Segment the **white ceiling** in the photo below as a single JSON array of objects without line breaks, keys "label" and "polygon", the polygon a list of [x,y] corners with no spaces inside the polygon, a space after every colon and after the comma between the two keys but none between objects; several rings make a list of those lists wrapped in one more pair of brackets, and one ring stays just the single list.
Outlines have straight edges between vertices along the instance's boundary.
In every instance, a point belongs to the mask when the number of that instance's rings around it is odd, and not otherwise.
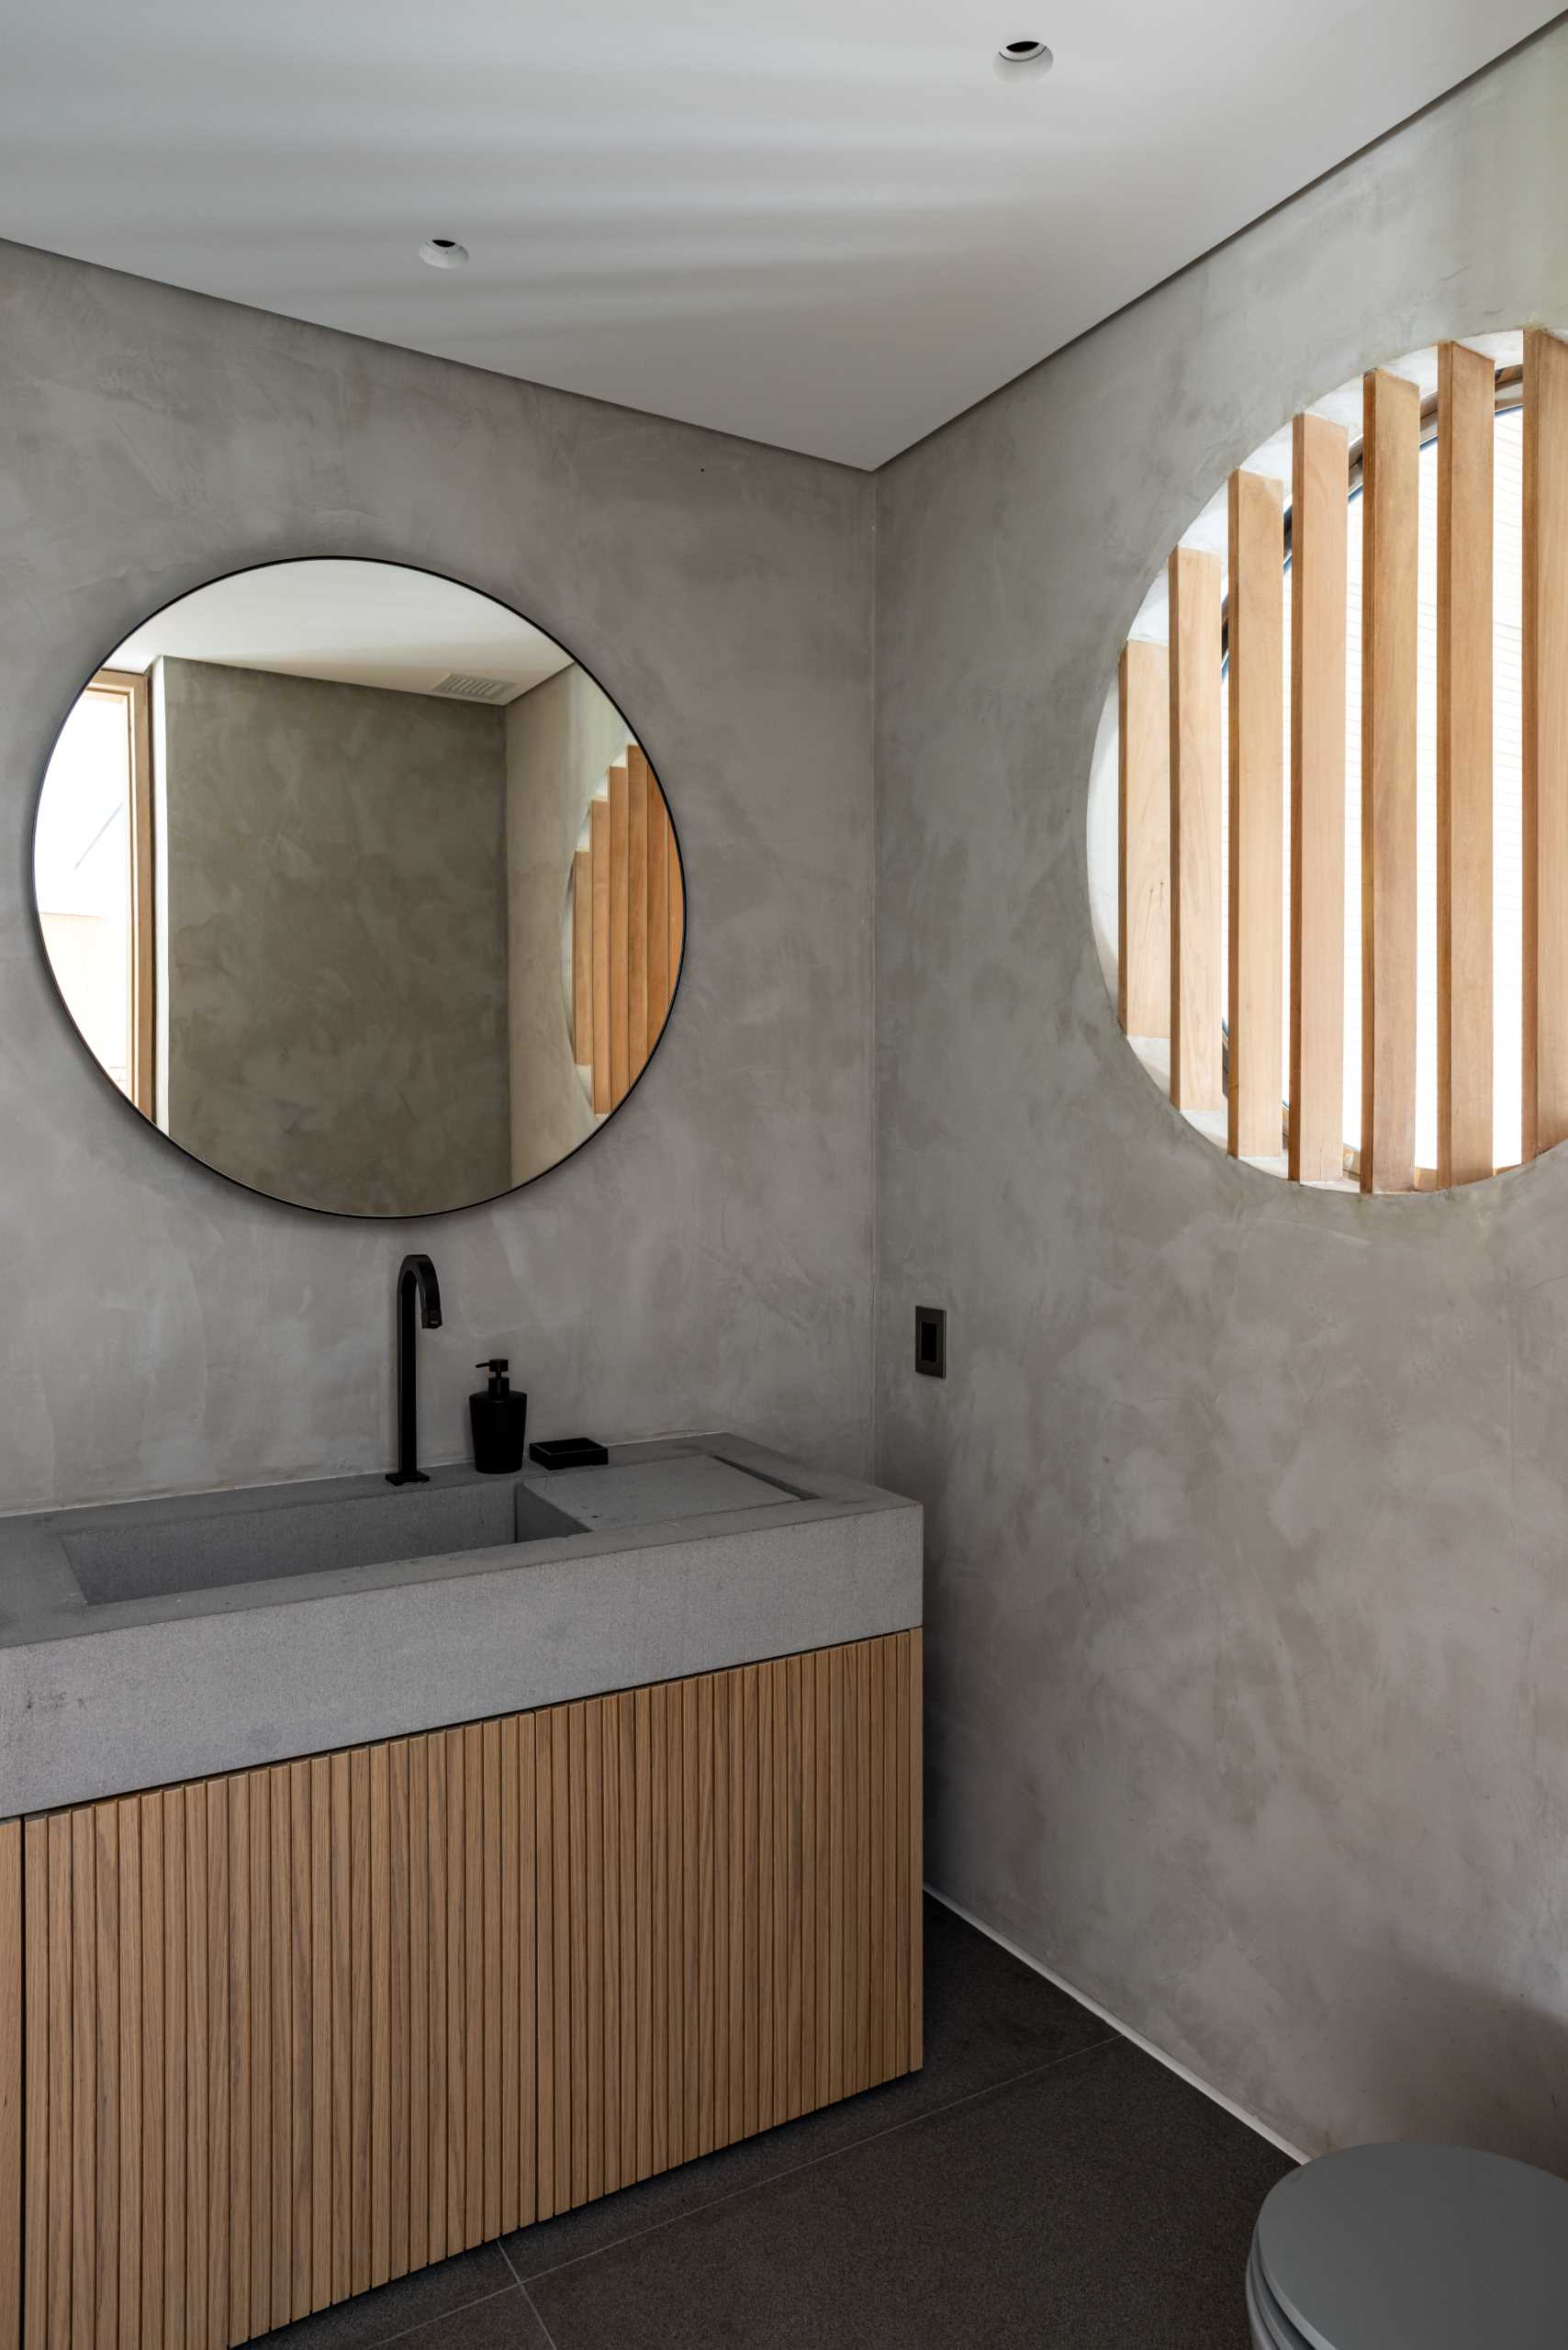
[{"label": "white ceiling", "polygon": [[263,565],[208,584],[171,604],[141,625],[108,657],[105,666],[144,672],[161,655],[417,693],[431,692],[451,673],[503,681],[509,689],[489,699],[499,707],[570,664],[571,657],[555,641],[505,607],[456,581],[397,565],[348,559],[304,559]]},{"label": "white ceiling", "polygon": [[[469,363],[866,466],[881,462],[1250,220],[1549,19],[1549,0],[600,0],[593,9],[535,0],[102,0],[11,1],[0,85],[0,232],[16,240]],[[993,65],[998,44],[1023,34],[1052,43],[1055,71],[1007,82]],[[429,235],[457,237],[474,254],[466,271],[431,271],[415,254]]]}]

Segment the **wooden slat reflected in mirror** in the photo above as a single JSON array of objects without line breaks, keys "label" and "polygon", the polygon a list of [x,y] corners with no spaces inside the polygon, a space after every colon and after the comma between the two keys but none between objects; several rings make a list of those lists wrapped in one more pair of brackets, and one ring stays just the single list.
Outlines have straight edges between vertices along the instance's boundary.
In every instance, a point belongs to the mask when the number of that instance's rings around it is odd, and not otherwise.
[{"label": "wooden slat reflected in mirror", "polygon": [[684,939],[684,897],[679,856],[664,796],[641,747],[629,744],[624,758],[611,765],[588,811],[587,845],[577,848],[573,862],[569,910],[574,1057],[586,1072],[597,1116],[613,1112],[640,1075],[665,1026],[679,970]]}]

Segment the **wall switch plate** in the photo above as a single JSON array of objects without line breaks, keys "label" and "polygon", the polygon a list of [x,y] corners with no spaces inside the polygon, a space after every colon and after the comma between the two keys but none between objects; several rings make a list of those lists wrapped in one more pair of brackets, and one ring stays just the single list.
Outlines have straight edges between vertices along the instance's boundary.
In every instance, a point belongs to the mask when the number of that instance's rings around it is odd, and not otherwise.
[{"label": "wall switch plate", "polygon": [[917,1305],[915,1311],[915,1368],[920,1374],[939,1378],[946,1377],[946,1309]]}]

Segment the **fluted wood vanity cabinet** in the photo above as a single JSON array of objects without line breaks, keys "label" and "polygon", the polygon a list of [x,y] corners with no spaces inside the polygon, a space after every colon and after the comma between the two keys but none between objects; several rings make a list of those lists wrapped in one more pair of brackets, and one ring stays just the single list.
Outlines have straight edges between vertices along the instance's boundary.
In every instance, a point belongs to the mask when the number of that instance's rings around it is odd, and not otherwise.
[{"label": "fluted wood vanity cabinet", "polygon": [[0,1835],[0,2350],[216,2350],[912,2069],[921,2063],[919,1629],[6,1821]]}]

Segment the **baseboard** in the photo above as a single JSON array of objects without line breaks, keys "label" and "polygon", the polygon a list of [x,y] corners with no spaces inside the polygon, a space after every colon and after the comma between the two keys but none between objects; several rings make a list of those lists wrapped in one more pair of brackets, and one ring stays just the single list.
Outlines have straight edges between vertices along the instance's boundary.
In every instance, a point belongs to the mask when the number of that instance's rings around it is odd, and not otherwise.
[{"label": "baseboard", "polygon": [[1307,2155],[1245,2107],[1217,2088],[1017,1943],[928,1882],[924,1888],[930,1897],[1106,2023],[1111,2028],[1297,2163],[1306,2162]]}]

